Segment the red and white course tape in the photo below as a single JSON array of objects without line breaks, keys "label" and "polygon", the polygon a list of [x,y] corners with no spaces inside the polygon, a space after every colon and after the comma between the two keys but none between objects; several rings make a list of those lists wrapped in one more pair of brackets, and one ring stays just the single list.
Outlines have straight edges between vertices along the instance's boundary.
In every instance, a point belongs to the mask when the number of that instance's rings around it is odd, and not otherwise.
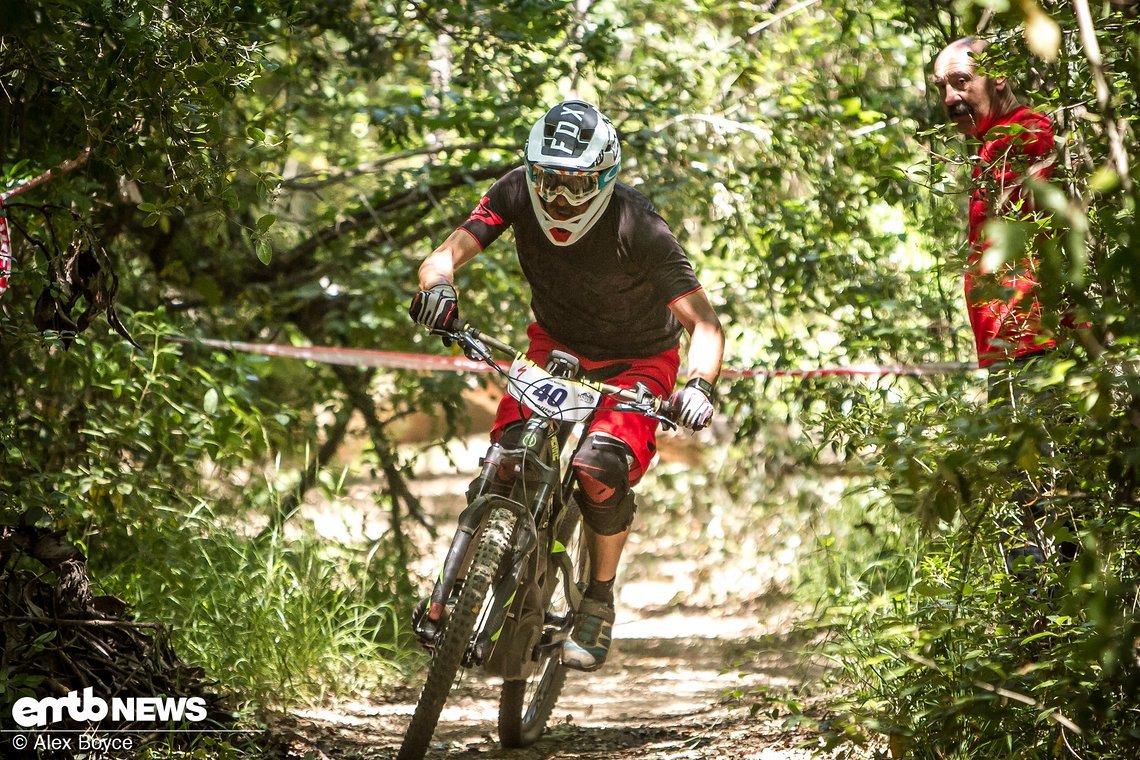
[{"label": "red and white course tape", "polygon": [[[192,340],[178,337],[179,342],[197,343],[220,349],[348,366],[412,370],[471,372],[486,372],[491,369],[484,363],[460,357],[402,352],[313,346],[303,347],[207,339]],[[863,364],[844,367],[823,367],[804,369],[725,368],[722,373],[723,378],[797,377],[802,378],[837,376],[841,377],[898,375],[903,376],[924,376],[974,371],[978,367],[973,363],[933,363],[921,365],[883,365]],[[510,364],[500,362],[500,366],[506,369]]]}]

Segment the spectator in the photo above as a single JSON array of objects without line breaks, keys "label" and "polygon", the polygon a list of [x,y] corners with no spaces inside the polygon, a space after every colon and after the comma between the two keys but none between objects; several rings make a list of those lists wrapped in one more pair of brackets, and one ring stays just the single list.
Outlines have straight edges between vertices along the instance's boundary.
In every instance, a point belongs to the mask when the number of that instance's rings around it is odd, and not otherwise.
[{"label": "spectator", "polygon": [[[989,370],[988,383],[990,404],[1000,404],[1019,415],[1050,401],[1030,389],[1034,364],[1058,345],[1055,334],[1043,324],[1043,309],[1039,295],[1039,261],[1032,250],[992,268],[984,254],[992,241],[985,236],[986,222],[1012,215],[1026,216],[1033,212],[1029,198],[1021,192],[1020,179],[1027,176],[1046,180],[1052,172],[1054,132],[1049,118],[1021,104],[1005,78],[985,76],[977,66],[987,43],[971,37],[952,42],[934,60],[934,80],[946,115],[965,136],[981,142],[973,170],[968,222],[968,253],[964,279],[966,303],[980,366]],[[1039,524],[1044,514],[1040,500],[1050,492],[1053,484],[1035,481],[1022,473],[1025,482],[1014,490],[1013,500],[1020,509],[1027,543],[1007,549],[1006,562],[1011,572],[1019,560],[1042,562],[1044,539]],[[1075,553],[1076,544],[1062,542],[1057,550],[1068,559]]]}]

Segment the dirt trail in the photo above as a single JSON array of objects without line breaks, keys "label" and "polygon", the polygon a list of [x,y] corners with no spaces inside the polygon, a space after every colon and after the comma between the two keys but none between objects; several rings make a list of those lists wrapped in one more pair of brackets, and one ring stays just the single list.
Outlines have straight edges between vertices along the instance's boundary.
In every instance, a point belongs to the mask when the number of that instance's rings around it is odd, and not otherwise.
[{"label": "dirt trail", "polygon": [[[513,760],[534,760],[591,758],[642,759],[744,758],[758,760],[793,760],[814,757],[809,751],[795,747],[807,737],[781,727],[780,721],[751,715],[747,709],[726,696],[734,689],[747,691],[765,686],[779,690],[812,676],[801,665],[795,649],[803,644],[761,629],[751,618],[718,618],[692,611],[682,614],[632,617],[618,623],[612,656],[603,670],[592,674],[571,673],[545,736],[530,749],[504,751],[496,743],[497,683],[470,672],[462,676],[442,714],[429,758],[509,758]],[[300,757],[308,750],[330,758],[393,758],[417,696],[418,681],[394,694],[387,704],[345,704],[334,710],[300,712],[292,746]],[[769,653],[759,658],[753,653],[759,645]],[[742,676],[733,663],[739,663],[746,674]]]},{"label": "dirt trail", "polygon": [[[674,594],[702,570],[700,559],[671,557],[658,539],[642,537],[629,549],[620,589],[614,647],[606,667],[593,674],[571,673],[544,736],[533,748],[507,751],[497,745],[498,682],[476,673],[463,673],[442,714],[428,758],[508,758],[515,760],[610,758],[617,760],[724,758],[756,760],[794,760],[819,756],[799,747],[811,737],[767,716],[773,705],[752,716],[747,708],[760,699],[731,699],[733,690],[746,694],[765,689],[784,694],[820,678],[819,670],[805,665],[801,653],[807,644],[788,635],[795,612],[786,602],[767,607],[752,587],[730,596],[729,604],[711,604],[707,595],[682,593],[687,604],[704,603],[705,607],[678,607]],[[394,758],[422,684],[422,672],[388,695],[368,703],[339,704],[333,709],[296,712],[290,728],[280,727],[280,737],[290,757],[362,759]],[[467,480],[452,477],[418,482],[445,535]],[[430,578],[438,556],[429,556],[415,573]],[[368,518],[356,515],[344,521],[364,525]],[[441,557],[449,535],[439,537]],[[765,571],[749,567],[748,575]]]}]

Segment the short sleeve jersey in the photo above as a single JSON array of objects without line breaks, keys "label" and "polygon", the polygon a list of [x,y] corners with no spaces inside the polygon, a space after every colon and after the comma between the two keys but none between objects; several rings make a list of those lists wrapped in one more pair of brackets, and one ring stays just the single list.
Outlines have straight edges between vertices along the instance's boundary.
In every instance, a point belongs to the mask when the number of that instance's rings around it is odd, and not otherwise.
[{"label": "short sleeve jersey", "polygon": [[682,329],[667,306],[701,287],[681,246],[646,197],[619,182],[604,213],[583,238],[568,246],[557,246],[548,239],[539,224],[532,207],[523,166],[497,180],[462,226],[484,249],[513,225],[518,258],[532,291],[531,307],[538,324],[553,338],[584,357],[597,361],[654,356],[677,345]]}]

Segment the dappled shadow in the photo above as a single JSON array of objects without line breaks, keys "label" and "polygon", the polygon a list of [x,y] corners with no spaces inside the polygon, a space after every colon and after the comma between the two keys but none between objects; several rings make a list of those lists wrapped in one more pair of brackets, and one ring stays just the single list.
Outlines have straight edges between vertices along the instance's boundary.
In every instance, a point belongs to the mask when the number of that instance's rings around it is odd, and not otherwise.
[{"label": "dappled shadow", "polygon": [[[778,581],[787,566],[743,543],[732,553],[706,551],[668,519],[652,531],[647,523],[632,539],[619,588],[614,647],[606,667],[594,674],[571,673],[550,720],[547,735],[531,748],[507,751],[499,747],[497,733],[499,683],[465,672],[446,702],[427,758],[507,758],[511,760],[643,760],[649,758],[760,758],[771,760],[812,757],[812,753],[795,748],[806,732],[783,726],[781,697],[798,697],[803,684],[818,683],[825,670],[812,655],[812,634],[797,632],[796,621],[811,613],[796,607]],[[298,711],[276,723],[278,756],[369,760],[394,757],[410,720],[424,675],[421,671],[407,683],[355,703],[336,703],[322,710]],[[449,473],[444,477],[429,477],[413,483],[441,525],[453,524],[468,477],[454,474],[454,463],[440,462],[432,469]],[[433,550],[414,563],[413,576],[429,579],[434,576],[451,534],[443,529]],[[355,512],[333,516],[356,526],[368,520]],[[424,534],[420,546],[433,545]]]},{"label": "dappled shadow", "polygon": [[[519,760],[546,760],[550,758],[630,758],[663,756],[718,757],[715,751],[701,748],[716,742],[723,726],[747,722],[751,733],[759,735],[744,702],[732,698],[735,694],[785,693],[823,671],[804,662],[800,652],[805,643],[803,636],[777,633],[723,639],[710,636],[668,636],[704,626],[714,635],[717,626],[714,617],[685,615],[683,620],[674,616],[660,631],[662,637],[625,638],[619,627],[610,663],[596,674],[572,673],[551,719],[547,735],[530,749],[507,751],[497,745],[498,683],[466,672],[446,704],[428,758],[504,757]],[[368,703],[342,704],[327,710],[302,711],[281,721],[274,729],[284,740],[277,745],[291,748],[281,757],[301,757],[308,751],[331,758],[393,758],[417,699],[418,679]],[[627,629],[640,632],[642,620],[630,620]],[[782,734],[775,722],[770,732],[775,742]]]},{"label": "dappled shadow", "polygon": [[675,726],[588,727],[563,724],[551,728],[541,740],[531,747],[515,750],[504,750],[496,744],[480,744],[472,746],[460,752],[447,755],[456,758],[486,757],[490,754],[509,760],[551,760],[558,758],[612,757],[617,753],[643,751],[651,747],[659,748],[664,744],[671,744],[679,747],[689,741],[691,732]]}]

